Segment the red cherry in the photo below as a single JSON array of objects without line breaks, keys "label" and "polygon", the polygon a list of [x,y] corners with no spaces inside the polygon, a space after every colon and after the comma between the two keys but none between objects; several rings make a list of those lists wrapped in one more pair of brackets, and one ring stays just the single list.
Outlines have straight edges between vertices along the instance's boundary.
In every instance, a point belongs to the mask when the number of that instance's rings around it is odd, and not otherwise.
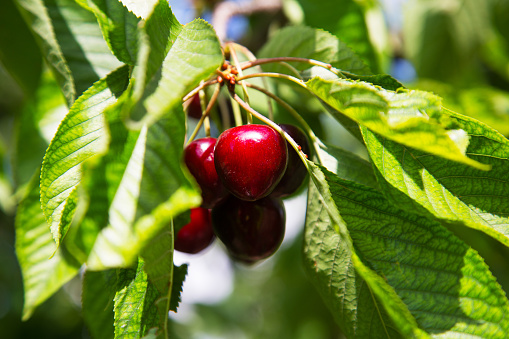
[{"label": "red cherry", "polygon": [[285,210],[281,199],[271,197],[267,197],[253,202],[241,200],[231,195],[229,198],[212,210],[212,223],[215,234],[223,243],[226,247],[230,255],[235,259],[250,264],[268,257],[272,255],[279,247],[284,237],[285,229]]},{"label": "red cherry", "polygon": [[198,207],[191,209],[190,222],[181,228],[178,233],[175,242],[175,249],[181,252],[195,254],[203,250],[208,247],[214,238],[214,235],[211,223],[211,215],[208,209]]},{"label": "red cherry", "polygon": [[188,145],[184,151],[184,160],[187,167],[198,183],[202,191],[202,196],[203,200],[202,207],[208,208],[212,208],[225,198],[229,194],[228,192],[221,182],[216,171],[214,160],[214,149],[216,142],[215,138],[209,137],[195,140]]},{"label": "red cherry", "polygon": [[[288,164],[285,173],[271,195],[278,197],[285,197],[294,193],[301,185],[307,174],[307,170],[305,166],[297,153],[289,143],[287,143],[288,153]],[[309,154],[310,148],[308,140],[304,132],[296,126],[287,124],[281,124],[280,127],[292,137],[304,154]]]},{"label": "red cherry", "polygon": [[187,109],[188,116],[196,119],[200,119],[202,115],[202,111],[200,99],[199,95],[197,92],[190,100]]},{"label": "red cherry", "polygon": [[269,126],[250,124],[228,129],[219,136],[214,153],[215,165],[218,175],[226,188],[237,197],[244,200],[253,201],[264,197],[271,193],[283,175],[287,164],[287,149],[286,142],[280,134]]}]

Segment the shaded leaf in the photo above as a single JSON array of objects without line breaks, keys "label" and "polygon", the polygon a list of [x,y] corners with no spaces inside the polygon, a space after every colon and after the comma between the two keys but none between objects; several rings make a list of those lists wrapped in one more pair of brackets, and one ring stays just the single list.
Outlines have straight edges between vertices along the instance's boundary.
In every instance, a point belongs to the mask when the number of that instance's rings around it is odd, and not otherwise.
[{"label": "shaded leaf", "polygon": [[27,100],[19,115],[16,118],[15,137],[16,139],[13,163],[13,175],[15,183],[19,187],[29,182],[35,172],[39,170],[47,148],[57,129],[59,124],[66,114],[68,109],[61,93],[58,85],[50,72],[46,71],[42,76],[37,89],[32,97]]},{"label": "shaded leaf", "polygon": [[18,207],[16,219],[16,252],[23,277],[24,291],[25,295],[24,300],[23,317],[24,321],[29,318],[36,307],[46,300],[78,273],[80,265],[67,254],[64,247],[56,249],[43,214],[39,200],[39,177],[37,172],[27,188],[27,194]]},{"label": "shaded leaf", "polygon": [[[352,0],[326,0],[318,2],[314,2],[310,0],[297,0],[301,7],[304,14],[304,21],[306,25],[319,28],[322,28],[338,37],[358,54],[370,67],[374,71],[379,72],[381,67],[380,55],[378,55],[377,46],[371,42],[375,40],[371,36],[376,34],[378,45],[383,39],[385,26],[369,27],[374,22],[369,19],[376,15],[381,16],[380,9],[373,1],[364,1],[360,2]],[[369,31],[376,28],[376,32]]]},{"label": "shaded leaf", "polygon": [[330,171],[334,173],[343,179],[352,181],[374,188],[378,188],[378,184],[371,164],[367,161],[354,154],[337,147],[323,143],[322,142],[320,146],[316,151],[319,162]]},{"label": "shaded leaf", "polygon": [[114,311],[113,309],[116,290],[118,269],[98,272],[86,271],[83,279],[82,300],[82,307],[83,317],[92,338],[97,339],[112,339],[114,336]]},{"label": "shaded leaf", "polygon": [[365,264],[383,277],[393,288],[406,305],[421,328],[434,335],[452,336],[462,334],[490,338],[504,338],[509,328],[509,303],[503,291],[480,256],[437,222],[427,218],[403,211],[389,204],[380,193],[372,189],[337,178],[334,174],[324,171],[335,204],[348,228],[356,251]]},{"label": "shaded leaf", "polygon": [[[398,296],[393,288],[381,277],[364,264],[357,254],[346,224],[338,210],[329,181],[334,180],[341,180],[334,174],[316,164],[308,161],[307,166],[313,183],[316,188],[318,200],[314,206],[314,213],[309,210],[310,215],[315,217],[308,219],[306,235],[310,235],[313,224],[320,216],[322,209],[326,211],[329,217],[326,227],[335,233],[336,237],[327,238],[332,241],[328,246],[341,246],[343,253],[339,253],[340,257],[338,260],[343,260],[339,267],[340,272],[335,276],[339,276],[339,281],[343,281],[348,272],[341,272],[341,270],[349,270],[347,260],[351,260],[356,273],[366,282],[371,294],[371,299],[366,302],[372,305],[377,304],[376,299],[383,306],[383,310],[378,310],[380,318],[366,317],[382,322],[376,327],[383,329],[382,335],[387,334],[391,322],[395,328],[389,332],[398,332],[407,337],[427,337],[419,328],[415,320],[406,306]],[[307,261],[308,267],[308,272],[317,272],[312,278],[318,286],[320,293],[329,297],[332,289],[330,272],[334,267],[336,261],[330,259],[335,248],[326,248],[322,261],[326,266],[315,271],[315,256],[318,253],[310,254],[311,260]],[[346,307],[341,289],[337,294],[340,298],[324,299],[330,308],[337,310]],[[351,319],[345,319],[342,314],[333,314],[339,324],[351,325]],[[327,284],[323,285],[323,276],[325,270],[328,277]],[[357,294],[354,287],[348,293],[352,296]],[[384,312],[391,319],[390,324],[385,317]],[[313,246],[322,241],[320,239],[314,241]],[[345,328],[353,334],[354,329]],[[312,243],[309,239],[305,243]]]},{"label": "shaded leaf", "polygon": [[[297,57],[314,59],[331,64],[338,69],[358,74],[371,74],[367,65],[343,42],[333,35],[322,30],[301,26],[287,27],[280,30],[271,37],[258,54],[258,58],[285,57]],[[264,70],[272,72],[291,74],[287,67],[277,64],[269,64],[263,66]],[[289,63],[301,71],[309,67],[309,65],[304,63]]]},{"label": "shaded leaf", "polygon": [[97,80],[121,65],[111,53],[103,38],[95,16],[72,0],[17,0],[22,10],[22,14],[34,33],[38,42],[41,47],[42,53],[60,85],[69,105]]},{"label": "shaded leaf", "polygon": [[374,296],[365,280],[356,272],[351,256],[345,243],[332,227],[330,218],[319,197],[316,189],[312,183],[309,188],[306,221],[304,251],[305,267],[312,282],[322,297],[341,329],[348,337],[369,338],[403,338],[394,325],[392,320],[387,314],[379,299]]},{"label": "shaded leaf", "polygon": [[[42,67],[42,56],[36,43],[31,33],[15,5],[15,0],[7,0],[2,3],[2,9],[0,12],[0,60],[5,68],[23,89],[26,93],[30,95],[34,93],[39,83]],[[11,33],[16,31],[16,35]]]},{"label": "shaded leaf", "polygon": [[122,62],[132,65],[136,62],[138,50],[138,24],[141,19],[131,12],[118,0],[89,0],[88,3],[92,9],[97,19],[102,31],[105,40],[113,54]]}]

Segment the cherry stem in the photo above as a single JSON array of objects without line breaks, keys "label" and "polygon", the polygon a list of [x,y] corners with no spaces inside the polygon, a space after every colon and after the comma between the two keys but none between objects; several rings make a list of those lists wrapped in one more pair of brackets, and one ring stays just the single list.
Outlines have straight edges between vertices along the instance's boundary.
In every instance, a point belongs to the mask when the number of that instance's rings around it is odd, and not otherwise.
[{"label": "cherry stem", "polygon": [[252,108],[245,102],[235,93],[230,93],[234,100],[241,106],[246,110],[250,112],[258,119],[265,123],[281,134],[294,149],[297,153],[303,162],[307,169],[308,165],[306,157],[302,151],[299,146],[289,134],[284,131],[281,127],[268,118],[263,115]]},{"label": "cherry stem", "polygon": [[231,101],[234,118],[235,124],[236,126],[240,126],[243,125],[242,117],[240,107],[238,103],[230,97],[230,101]]},{"label": "cherry stem", "polygon": [[284,66],[294,73],[300,80],[304,80],[303,79],[299,71],[294,67],[290,64],[286,62],[278,62],[283,66]]},{"label": "cherry stem", "polygon": [[242,77],[237,77],[237,82],[248,79],[252,78],[267,77],[277,78],[281,79],[285,79],[293,82],[302,87],[307,89],[307,88],[303,81],[295,77],[288,75],[279,73],[263,72],[261,73],[254,73],[246,75]]},{"label": "cherry stem", "polygon": [[[236,67],[238,74],[241,78],[243,75],[242,69],[237,65],[240,65],[237,55],[237,54],[234,48],[230,48],[230,55],[234,64],[232,65]],[[244,97],[245,101],[249,104],[249,95],[247,89],[247,88],[244,83],[241,83],[242,89],[243,89]],[[253,120],[252,116],[250,112],[247,112],[247,124],[251,124]]]},{"label": "cherry stem", "polygon": [[[253,61],[257,60],[255,55],[247,48],[244,46],[234,42],[228,42],[229,46],[239,51],[247,57],[249,61]],[[272,106],[269,98],[267,98],[268,106],[268,115],[271,120],[274,120],[274,114]],[[266,78],[261,78],[263,86],[266,90],[269,86]],[[263,72],[263,70],[260,65],[256,66],[255,66],[259,72]],[[242,70],[243,69],[238,69],[240,77],[241,76],[243,75]]]},{"label": "cherry stem", "polygon": [[330,71],[340,77],[344,78],[343,74],[339,70],[335,68],[330,64],[319,61],[313,59],[292,57],[277,57],[273,58],[263,58],[245,62],[240,65],[243,70],[254,66],[271,63],[284,62],[298,62],[310,64],[310,65],[322,67]]},{"label": "cherry stem", "polygon": [[314,147],[318,154],[319,147],[322,143],[314,133],[303,117],[291,106],[286,102],[269,91],[256,85],[250,83],[246,83],[247,87],[249,87],[261,92],[277,102],[287,110],[299,123],[304,129],[311,139]]},{"label": "cherry stem", "polygon": [[200,83],[200,85],[195,88],[191,91],[185,96],[183,97],[182,101],[184,102],[188,100],[196,94],[201,90],[210,85],[214,84],[218,82],[217,79],[210,79],[210,80]]},{"label": "cherry stem", "polygon": [[[208,118],[208,116],[218,97],[220,92],[221,86],[222,85],[218,84],[217,85],[207,106],[199,120],[188,141],[187,144],[188,145],[194,140],[206,118]],[[210,125],[209,123],[208,130],[208,134],[206,135],[210,135]],[[207,134],[207,126],[205,126],[205,131]],[[201,95],[200,98],[201,100]]]}]

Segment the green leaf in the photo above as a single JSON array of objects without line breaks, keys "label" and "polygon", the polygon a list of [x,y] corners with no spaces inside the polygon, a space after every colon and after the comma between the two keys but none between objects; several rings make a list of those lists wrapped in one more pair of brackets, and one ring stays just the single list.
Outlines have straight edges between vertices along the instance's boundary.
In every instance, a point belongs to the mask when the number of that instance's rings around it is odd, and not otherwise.
[{"label": "green leaf", "polygon": [[336,174],[343,179],[348,180],[374,188],[378,188],[378,184],[371,164],[367,161],[354,154],[337,147],[320,142],[319,148],[316,149],[317,157],[320,163],[330,171]]},{"label": "green leaf", "polygon": [[[333,241],[324,247],[326,253],[314,253],[321,250],[323,239],[306,239],[305,242],[311,246],[304,250],[308,259],[307,264],[308,272],[312,273],[311,277],[331,309],[336,310],[345,308],[349,306],[350,299],[344,299],[344,287],[340,287],[339,284],[344,284],[344,276],[348,276],[348,270],[352,269],[347,262],[351,259],[353,268],[360,278],[366,281],[371,297],[364,301],[372,313],[376,308],[379,315],[373,320],[381,323],[376,326],[384,331],[380,333],[397,332],[406,337],[426,337],[419,329],[414,318],[391,286],[363,263],[356,252],[346,224],[339,212],[333,197],[333,192],[329,183],[332,179],[341,180],[334,174],[316,164],[308,161],[307,167],[317,192],[316,198],[312,196],[307,202],[315,201],[308,211],[306,227],[306,236],[313,236],[314,222],[320,221],[317,227],[324,226],[332,232],[326,240]],[[335,247],[340,248],[343,252],[339,254],[339,272],[330,275],[336,264],[333,253]],[[341,314],[333,314],[339,324],[352,325],[351,319],[346,318]],[[332,291],[332,281],[335,277],[337,279],[333,284],[340,288],[336,297],[330,299]],[[326,211],[329,218],[325,225],[321,223],[322,210]],[[354,287],[347,292],[351,297],[357,294]],[[354,333],[357,329],[345,327],[345,331]],[[316,255],[321,255],[321,264],[325,266],[318,267],[319,262]],[[377,309],[377,299],[384,309]],[[391,322],[395,328],[389,330]],[[318,230],[317,234],[326,235]],[[313,186],[309,190],[313,194]],[[371,315],[362,315],[368,318]],[[330,237],[333,233],[336,237]],[[389,317],[389,321],[384,314]]]},{"label": "green leaf", "polygon": [[421,328],[431,334],[447,336],[468,335],[489,338],[504,338],[509,328],[509,303],[503,291],[480,256],[436,221],[411,213],[405,212],[389,204],[380,193],[372,189],[340,179],[331,173],[324,171],[325,177],[335,204],[349,230],[355,250],[364,263],[387,281],[406,305]]},{"label": "green leaf", "polygon": [[131,12],[117,0],[89,0],[88,3],[92,9],[100,25],[104,38],[113,54],[121,61],[127,64],[134,65],[136,62],[138,50],[138,24],[141,19]]},{"label": "green leaf", "polygon": [[306,25],[319,28],[322,28],[338,37],[358,54],[370,67],[374,71],[379,72],[381,67],[379,57],[375,46],[372,42],[376,39],[371,35],[376,35],[378,42],[383,41],[384,26],[378,27],[376,32],[370,32],[370,17],[377,15],[381,16],[380,10],[373,1],[337,0],[324,0],[317,2],[310,0],[297,0],[301,7],[304,14],[304,21]]},{"label": "green leaf", "polygon": [[62,286],[77,274],[80,265],[76,262],[65,252],[65,248],[61,247],[55,251],[55,245],[53,241],[43,214],[39,200],[39,176],[37,172],[27,188],[27,194],[18,207],[16,219],[16,253],[22,271],[25,297],[24,297],[23,320],[28,319],[36,307],[42,303],[52,295]]},{"label": "green leaf", "polygon": [[428,80],[416,82],[414,87],[419,89],[433,92],[442,97],[444,106],[452,110],[474,118],[492,127],[505,136],[509,136],[509,93],[498,89],[494,87],[484,86],[464,88],[460,88],[444,83]]},{"label": "green leaf", "polygon": [[76,98],[94,83],[108,73],[121,65],[108,49],[94,15],[72,0],[17,0],[25,19],[35,35],[36,39],[41,47],[42,53],[60,85],[70,107]]},{"label": "green leaf", "polygon": [[326,304],[343,332],[347,337],[366,338],[404,338],[398,331],[379,300],[374,296],[365,280],[356,272],[347,246],[331,225],[331,220],[319,197],[320,197],[314,185],[310,184],[308,196],[308,204],[306,217],[305,240],[304,247],[305,267],[312,282]]},{"label": "green leaf", "polygon": [[[92,247],[87,250],[91,252],[87,263],[89,268],[94,270],[112,267],[129,267],[149,241],[168,225],[173,217],[192,207],[199,205],[201,198],[183,172],[180,163],[185,135],[184,113],[180,104],[168,119],[163,119],[139,132],[125,130],[129,142],[121,138],[117,139],[112,135],[110,150],[100,166],[90,172],[102,179],[93,179],[89,188],[95,194],[90,201],[90,208],[87,220],[94,224],[93,229],[100,231]],[[117,125],[117,129],[126,128]],[[95,190],[102,185],[102,190]]]},{"label": "green leaf", "polygon": [[97,339],[112,339],[114,336],[114,313],[113,309],[114,303],[113,301],[116,293],[117,279],[118,270],[112,270],[97,272],[87,270],[83,278],[82,301],[82,309],[83,317],[92,338]]},{"label": "green leaf", "polygon": [[389,139],[410,147],[483,170],[489,169],[489,165],[485,165],[466,156],[465,151],[468,140],[465,131],[454,129],[447,130],[441,121],[443,115],[440,98],[426,92],[402,90],[395,92],[385,90],[367,83],[341,79],[330,81],[315,77],[306,83],[308,89],[332,108],[331,114],[340,121],[345,117]]},{"label": "green leaf", "polygon": [[149,85],[143,103],[139,105],[133,114],[134,120],[140,120],[136,125],[151,124],[165,115],[174,107],[181,104],[182,97],[194,87],[198,85],[200,81],[206,79],[214,74],[215,70],[219,68],[223,61],[223,57],[220,45],[214,30],[209,24],[199,18],[184,26],[178,35],[163,63],[160,77],[155,88]]},{"label": "green leaf", "polygon": [[[153,7],[157,6],[158,0],[131,1],[133,0],[120,0],[123,4],[126,7],[137,16],[146,19],[152,14],[158,10]],[[161,3],[159,0],[159,4]]]},{"label": "green leaf", "polygon": [[57,129],[59,124],[64,117],[68,109],[64,99],[60,91],[59,86],[49,71],[45,71],[42,76],[38,87],[33,96],[28,99],[22,109],[20,114],[16,117],[16,140],[13,164],[13,175],[15,183],[19,187],[29,182],[35,172],[39,170],[46,150]]},{"label": "green leaf", "polygon": [[[295,26],[281,29],[275,33],[263,47],[258,54],[258,58],[287,57],[297,57],[314,59],[331,64],[338,69],[358,74],[371,74],[371,72],[366,64],[343,42],[333,35],[322,30],[309,28],[304,26]],[[272,72],[291,74],[287,67],[277,64],[269,64],[263,66],[264,70]],[[298,69],[302,70],[309,67],[309,64],[297,63],[289,63]]]},{"label": "green leaf", "polygon": [[168,225],[158,235],[151,240],[142,253],[145,263],[144,269],[147,274],[150,281],[156,288],[161,296],[156,302],[159,313],[159,318],[160,322],[159,327],[162,331],[162,338],[168,337],[168,313],[171,309],[176,312],[180,299],[180,294],[182,290],[182,285],[187,273],[187,265],[183,265],[179,267],[174,266],[173,262],[174,242],[173,228]]},{"label": "green leaf", "polygon": [[115,319],[114,323],[115,329],[115,338],[139,338],[147,334],[151,328],[156,326],[159,322],[159,317],[157,308],[153,306],[159,295],[157,289],[148,281],[147,276],[143,268],[145,263],[141,259],[137,265],[136,269],[128,269],[118,270],[118,277],[117,292],[114,299],[114,305]]},{"label": "green leaf", "polygon": [[62,214],[67,200],[81,179],[81,164],[90,157],[104,152],[107,144],[107,134],[104,130],[105,124],[103,113],[104,109],[113,104],[127,85],[128,67],[124,66],[96,83],[79,98],[72,107],[62,122],[47,151],[43,162],[41,176],[41,201],[46,219],[50,225],[53,236],[58,246],[62,237],[62,230],[68,227],[62,224]]},{"label": "green leaf", "polygon": [[484,71],[480,64],[473,62],[489,39],[491,35],[492,14],[490,8],[493,1],[457,0],[414,0],[405,7],[402,33],[404,41],[404,54],[409,58],[420,77],[431,78],[448,82],[455,82],[460,85],[466,82],[478,82]]},{"label": "green leaf", "polygon": [[2,3],[2,9],[0,12],[0,60],[5,68],[24,90],[29,95],[34,93],[39,83],[42,69],[42,56],[36,43],[31,33],[15,5],[15,0],[7,0]]},{"label": "green leaf", "polygon": [[509,192],[509,141],[497,132],[472,118],[449,112],[448,117],[469,134],[471,140],[466,152],[475,160],[491,165],[493,170],[486,172],[430,154],[426,154],[393,142],[364,129],[365,141],[385,194],[391,201],[405,209],[425,214],[430,213],[436,217],[447,221],[460,222],[467,226],[485,232],[509,247]]},{"label": "green leaf", "polygon": [[159,0],[156,6],[148,19],[140,23],[139,38],[139,54],[137,60],[137,65],[134,69],[132,78],[135,79],[133,100],[136,102],[141,99],[146,86],[154,76],[160,68],[170,49],[173,45],[181,31],[183,27],[174,16],[167,1],[163,0]]}]

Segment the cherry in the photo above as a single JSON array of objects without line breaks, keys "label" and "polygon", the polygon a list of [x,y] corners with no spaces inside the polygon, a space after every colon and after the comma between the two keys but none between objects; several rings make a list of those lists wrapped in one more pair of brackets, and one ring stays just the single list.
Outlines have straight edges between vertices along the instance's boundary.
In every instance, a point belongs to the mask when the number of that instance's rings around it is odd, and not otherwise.
[{"label": "cherry", "polygon": [[214,149],[217,140],[215,138],[207,137],[205,138],[197,139],[190,143],[184,150],[184,160],[187,167],[198,183],[202,191],[202,196],[203,200],[202,207],[208,208],[212,208],[225,198],[229,194],[228,192],[219,179],[214,163]]},{"label": "cherry", "polygon": [[174,247],[177,251],[193,254],[195,254],[203,250],[210,245],[214,238],[214,234],[211,223],[211,214],[209,209],[199,207],[191,209],[190,218],[191,218],[190,222],[181,228],[177,234]]},{"label": "cherry", "polygon": [[[272,196],[281,197],[285,197],[294,193],[301,185],[307,174],[307,170],[305,166],[297,153],[289,143],[287,143],[288,153],[288,164],[284,175],[272,193]],[[296,126],[288,124],[281,124],[280,127],[293,138],[295,142],[299,145],[304,153],[304,154],[310,155],[310,148],[308,140],[304,132]]]},{"label": "cherry", "polygon": [[241,200],[231,195],[227,200],[213,209],[211,213],[212,217],[212,224],[215,234],[223,243],[226,247],[229,253],[234,259],[250,264],[268,257],[272,255],[279,247],[284,237],[285,229],[285,210],[281,199],[270,196],[253,202]]},{"label": "cherry", "polygon": [[270,194],[283,175],[287,165],[287,148],[286,143],[282,135],[270,127],[264,125],[250,124],[232,128],[225,131],[219,136],[214,153],[215,166],[218,176],[228,190],[240,199],[252,201],[262,198]]},{"label": "cherry", "polygon": [[202,111],[200,99],[199,95],[197,92],[190,100],[189,98],[189,103],[187,109],[188,116],[189,116],[196,119],[200,119],[202,115]]}]

